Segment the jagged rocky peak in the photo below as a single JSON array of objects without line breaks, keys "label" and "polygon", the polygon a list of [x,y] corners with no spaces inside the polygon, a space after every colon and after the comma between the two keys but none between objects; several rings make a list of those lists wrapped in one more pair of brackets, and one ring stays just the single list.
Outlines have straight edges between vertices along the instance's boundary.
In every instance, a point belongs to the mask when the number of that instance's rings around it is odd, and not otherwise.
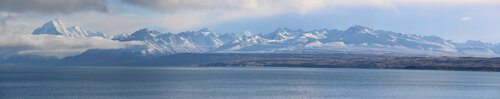
[{"label": "jagged rocky peak", "polygon": [[253,36],[253,33],[249,31],[245,31],[243,35],[244,36],[248,36],[246,37],[250,36]]},{"label": "jagged rocky peak", "polygon": [[185,31],[177,34],[181,35],[179,36],[194,37],[194,36],[199,37],[197,36],[202,37],[207,36],[212,37],[216,37],[220,36],[215,33],[211,31],[207,28],[203,28],[197,31]]},{"label": "jagged rocky peak", "polygon": [[34,30],[32,34],[37,35],[45,34],[48,35],[61,35],[67,37],[80,38],[85,39],[89,37],[99,37],[106,38],[106,35],[102,33],[98,32],[95,32],[89,33],[77,26],[66,27],[62,21],[58,19],[54,19],[46,23],[41,27]]},{"label": "jagged rocky peak", "polygon": [[281,27],[277,29],[272,33],[283,33],[281,34],[286,33],[295,34],[303,32],[306,32],[301,29],[296,29],[296,30],[288,28],[284,27],[286,28],[281,28]]},{"label": "jagged rocky peak", "polygon": [[149,37],[154,37],[160,34],[160,32],[158,31],[145,28],[143,29],[141,29],[135,32],[128,36],[122,37],[113,38],[113,40],[126,41],[135,40],[142,41]]},{"label": "jagged rocky peak", "polygon": [[355,26],[352,26],[346,30],[345,31],[345,32],[350,33],[373,33],[374,31],[374,30],[365,26],[357,25],[353,25]]},{"label": "jagged rocky peak", "polygon": [[66,32],[67,32],[65,25],[59,20],[58,19],[54,19],[46,23],[41,27],[36,29],[32,34],[37,35],[41,34],[58,35],[62,35]]},{"label": "jagged rocky peak", "polygon": [[72,26],[67,29],[72,29],[76,30],[81,31],[80,27],[76,26]]},{"label": "jagged rocky peak", "polygon": [[209,30],[209,29],[205,27],[205,28],[200,29],[198,32],[203,34],[205,36],[210,35],[217,36],[219,35],[217,35],[213,32]]},{"label": "jagged rocky peak", "polygon": [[154,34],[158,34],[161,32],[154,30],[149,29],[147,28],[143,28],[145,29],[141,29],[137,31],[130,35],[140,36],[138,35],[141,35]]},{"label": "jagged rocky peak", "polygon": [[85,32],[80,30],[80,28],[76,26],[70,27],[69,28],[64,25],[63,22],[57,19],[54,19],[46,23],[41,27],[36,29],[32,34],[37,35],[43,34],[52,35],[61,35],[66,37],[81,38],[86,39],[88,34]]},{"label": "jagged rocky peak", "polygon": [[76,26],[73,26],[66,29],[70,32],[75,32],[79,34],[85,34],[86,32],[81,30],[80,27]]},{"label": "jagged rocky peak", "polygon": [[279,28],[274,32],[277,33],[289,33],[286,31],[290,29],[287,28]]},{"label": "jagged rocky peak", "polygon": [[224,43],[225,44],[230,43],[237,39],[241,37],[242,36],[237,36],[236,34],[232,33],[225,33],[227,34],[223,34],[218,37],[218,39]]},{"label": "jagged rocky peak", "polygon": [[286,28],[278,28],[278,29],[272,32],[267,34],[265,34],[261,35],[265,38],[275,40],[285,40],[293,38],[295,35],[290,32],[293,30]]}]

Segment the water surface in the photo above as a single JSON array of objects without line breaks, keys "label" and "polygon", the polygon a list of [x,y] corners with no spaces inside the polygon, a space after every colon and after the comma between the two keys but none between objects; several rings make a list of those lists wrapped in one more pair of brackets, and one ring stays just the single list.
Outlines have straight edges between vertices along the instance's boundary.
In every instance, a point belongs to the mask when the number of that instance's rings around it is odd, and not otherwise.
[{"label": "water surface", "polygon": [[330,68],[297,68],[275,67],[0,67],[0,99],[24,99],[28,98],[37,99],[86,99],[90,98],[117,99],[135,99],[139,98],[146,99],[192,98],[205,99],[233,99],[252,98],[256,99],[267,98],[279,98],[290,99],[313,98],[360,99],[428,99],[432,98],[447,99],[500,99],[500,72],[439,71],[427,70],[398,70],[376,69],[352,69]]}]

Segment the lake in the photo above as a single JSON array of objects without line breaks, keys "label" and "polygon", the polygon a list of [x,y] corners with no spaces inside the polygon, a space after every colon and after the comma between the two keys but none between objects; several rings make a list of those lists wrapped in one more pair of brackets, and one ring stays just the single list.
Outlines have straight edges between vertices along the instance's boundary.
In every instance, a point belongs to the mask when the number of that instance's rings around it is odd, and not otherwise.
[{"label": "lake", "polygon": [[500,72],[441,71],[427,70],[368,69],[324,68],[298,68],[276,67],[32,67],[28,66],[16,67],[2,66],[0,70],[0,99],[116,99],[170,99],[174,98],[205,99],[260,99],[264,98],[281,99],[294,99],[313,98],[320,99],[324,98],[329,99],[333,98],[338,99],[442,99],[500,99]]}]

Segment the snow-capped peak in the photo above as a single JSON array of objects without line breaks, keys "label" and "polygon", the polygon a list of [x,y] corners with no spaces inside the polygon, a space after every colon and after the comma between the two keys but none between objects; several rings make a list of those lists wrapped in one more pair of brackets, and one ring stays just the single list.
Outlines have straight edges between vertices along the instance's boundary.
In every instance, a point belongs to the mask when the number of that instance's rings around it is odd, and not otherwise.
[{"label": "snow-capped peak", "polygon": [[77,26],[71,26],[73,27],[69,27],[68,30],[71,29],[73,29],[75,31],[82,32],[80,28]]},{"label": "snow-capped peak", "polygon": [[[363,26],[355,25],[343,31],[334,29],[332,30],[325,29],[319,30],[306,31],[298,29],[279,28],[271,33],[254,35],[246,31],[244,36],[238,36],[234,34],[225,34],[219,35],[211,31],[207,28],[203,28],[197,31],[189,31],[178,33],[161,33],[158,31],[147,29],[141,29],[129,35],[115,35],[112,40],[125,41],[141,41],[145,43],[144,46],[129,48],[133,51],[139,51],[145,55],[163,55],[179,53],[193,53],[216,52],[298,52],[306,51],[311,52],[347,51],[348,52],[356,51],[365,52],[395,52],[420,51],[424,53],[430,52],[445,53],[452,53],[477,54],[484,51],[484,54],[493,54],[500,53],[500,44],[484,43],[477,41],[469,41],[465,43],[455,43],[436,36],[426,36],[409,34],[405,34],[388,31],[376,30]],[[94,32],[86,32],[77,26],[66,28],[60,20],[56,19],[46,23],[41,27],[35,30],[33,34],[61,35],[69,37],[85,38],[90,36],[97,35],[105,37],[104,33]]]},{"label": "snow-capped peak", "polygon": [[249,31],[245,31],[244,34],[244,36],[248,36],[246,37],[251,36],[254,35]]},{"label": "snow-capped peak", "polygon": [[143,29],[141,29],[133,33],[132,35],[141,35],[154,34],[161,33],[155,30],[151,30],[146,28]]},{"label": "snow-capped peak", "polygon": [[149,37],[154,37],[160,34],[161,33],[155,30],[151,30],[146,28],[143,29],[141,29],[128,36],[124,37],[114,38],[114,40],[127,41],[135,40],[139,41],[143,41],[147,39]]},{"label": "snow-capped peak", "polygon": [[[54,19],[46,23],[41,27],[34,30],[32,34],[36,35],[40,35],[44,34],[49,35],[61,35],[67,37],[80,38],[84,39],[90,37],[92,37],[92,35],[90,35],[85,31],[84,31],[79,27],[78,26],[66,27],[62,21],[58,19]],[[104,36],[99,36],[97,37],[101,37],[105,38]]]},{"label": "snow-capped peak", "polygon": [[290,29],[287,28],[278,28],[276,31],[276,33],[289,33],[286,31]]},{"label": "snow-capped peak", "polygon": [[68,31],[65,26],[61,21],[57,19],[54,19],[46,23],[41,27],[36,29],[32,34],[38,35],[42,34],[57,35],[63,35]]},{"label": "snow-capped peak", "polygon": [[370,34],[374,32],[374,30],[367,27],[358,25],[355,25],[351,27],[346,30],[346,32],[351,33],[370,33]]},{"label": "snow-capped peak", "polygon": [[204,35],[205,36],[213,34],[216,35],[207,28],[203,28],[201,29],[197,32],[192,32],[195,33],[200,33]]},{"label": "snow-capped peak", "polygon": [[280,40],[280,41],[294,38],[297,35],[290,33],[292,30],[287,28],[278,28],[278,29],[271,33],[267,34],[266,33],[263,37],[270,39],[276,40]]}]

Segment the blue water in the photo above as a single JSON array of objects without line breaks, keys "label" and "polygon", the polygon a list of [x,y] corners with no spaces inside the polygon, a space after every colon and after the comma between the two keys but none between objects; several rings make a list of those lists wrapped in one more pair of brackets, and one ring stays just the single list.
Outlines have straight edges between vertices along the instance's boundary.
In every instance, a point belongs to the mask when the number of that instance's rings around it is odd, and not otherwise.
[{"label": "blue water", "polygon": [[0,67],[0,99],[100,99],[161,99],[184,98],[207,99],[242,99],[246,98],[259,99],[266,98],[289,99],[317,98],[354,99],[448,99],[500,99],[500,72],[478,72],[456,71],[410,70],[363,69],[317,68],[240,67]]}]

